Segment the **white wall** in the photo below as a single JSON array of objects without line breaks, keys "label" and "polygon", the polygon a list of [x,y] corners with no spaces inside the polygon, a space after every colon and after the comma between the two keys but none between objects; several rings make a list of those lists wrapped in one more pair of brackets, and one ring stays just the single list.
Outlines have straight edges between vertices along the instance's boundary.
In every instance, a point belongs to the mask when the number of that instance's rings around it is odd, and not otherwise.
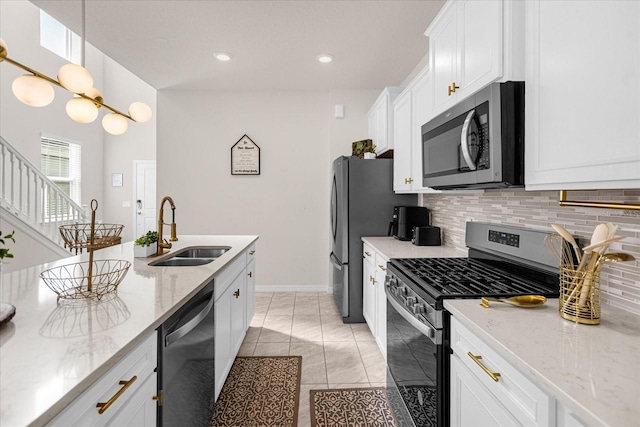
[{"label": "white wall", "polygon": [[[176,203],[177,234],[259,234],[258,249],[259,259],[257,285],[314,289],[326,289],[328,283],[330,242],[329,222],[330,166],[333,156],[350,155],[352,141],[366,137],[367,128],[366,113],[377,95],[376,91],[358,91],[339,93],[309,92],[198,92],[162,90],[158,94],[158,139],[157,144],[158,196],[171,195]],[[231,176],[230,171],[230,149],[246,133],[261,149],[261,174],[257,176]],[[334,119],[333,103],[345,104],[345,119]]]}]

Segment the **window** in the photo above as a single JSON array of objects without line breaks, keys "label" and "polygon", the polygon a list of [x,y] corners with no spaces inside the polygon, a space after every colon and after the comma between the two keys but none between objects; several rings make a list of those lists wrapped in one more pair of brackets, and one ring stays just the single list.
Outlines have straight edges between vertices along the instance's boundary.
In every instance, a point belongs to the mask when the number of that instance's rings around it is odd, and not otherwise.
[{"label": "window", "polygon": [[[81,145],[49,137],[41,136],[41,171],[75,202],[80,204],[81,174]],[[60,200],[51,192],[47,192],[45,203],[45,211],[51,216],[60,216],[68,214],[66,210],[67,205]]]},{"label": "window", "polygon": [[40,44],[52,52],[69,61],[76,64],[81,64],[81,38],[58,21],[40,9]]}]

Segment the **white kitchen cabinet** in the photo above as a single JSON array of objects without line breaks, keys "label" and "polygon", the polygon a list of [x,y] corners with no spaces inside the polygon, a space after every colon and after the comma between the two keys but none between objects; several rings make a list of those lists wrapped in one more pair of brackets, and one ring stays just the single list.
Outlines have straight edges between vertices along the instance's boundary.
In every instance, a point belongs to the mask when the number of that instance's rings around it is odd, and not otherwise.
[{"label": "white kitchen cabinet", "polygon": [[365,243],[363,246],[363,314],[371,332],[386,361],[386,295],[384,289],[386,273],[386,264],[388,260],[384,255],[376,251]]},{"label": "white kitchen cabinet", "polygon": [[393,105],[394,113],[394,193],[418,193],[439,192],[422,185],[422,127],[428,120],[428,114],[430,91],[430,75],[428,67],[425,67],[395,100]]},{"label": "white kitchen cabinet", "polygon": [[154,397],[157,392],[157,375],[155,371],[157,366],[157,336],[154,331],[145,340],[132,350],[112,368],[69,405],[48,424],[49,427],[92,426],[126,426],[147,427],[156,426],[156,401]]},{"label": "white kitchen cabinet", "polygon": [[[248,272],[250,268],[255,268],[255,260],[250,252],[256,249],[250,247],[243,254],[226,266],[222,272],[214,277],[215,296],[214,311],[215,345],[215,398],[217,399],[239,350],[249,325],[247,311],[255,308],[255,297],[254,282],[249,280]],[[251,282],[248,287],[247,282]]]},{"label": "white kitchen cabinet", "polygon": [[431,94],[429,108],[429,117],[433,117],[496,80],[519,80],[523,78],[523,12],[524,2],[505,0],[449,0],[443,7],[424,34],[429,38],[429,63],[431,71]]},{"label": "white kitchen cabinet", "polygon": [[376,331],[375,338],[377,344],[385,360],[387,359],[387,300],[385,290],[385,284],[387,265],[388,259],[379,252],[376,252],[375,274],[374,275],[376,292],[375,299],[376,308],[375,327]]},{"label": "white kitchen cabinet", "polygon": [[256,255],[256,245],[254,244],[247,249],[247,268],[246,275],[247,273],[246,286],[246,298],[245,329],[248,329],[255,313],[255,294],[256,272],[256,263],[255,259]]},{"label": "white kitchen cabinet", "polygon": [[393,135],[393,112],[392,103],[402,90],[402,87],[385,87],[369,111],[368,116],[368,138],[371,139],[376,146],[376,154],[379,155],[394,148]]},{"label": "white kitchen cabinet", "polygon": [[375,252],[368,245],[364,244],[363,247],[363,299],[363,316],[375,338],[376,335],[376,306],[375,299],[374,274]]},{"label": "white kitchen cabinet", "polygon": [[526,119],[525,184],[527,190],[640,188],[640,62],[640,1],[579,2],[581,3],[532,0],[526,2]]},{"label": "white kitchen cabinet", "polygon": [[559,402],[557,402],[557,413],[556,422],[557,427],[585,427],[586,425],[581,422],[576,416],[563,405]]},{"label": "white kitchen cabinet", "polygon": [[497,425],[504,426],[527,426],[552,427],[556,425],[556,400],[549,396],[536,385],[525,377],[501,356],[453,317],[451,321],[451,342],[450,415],[452,427]]}]

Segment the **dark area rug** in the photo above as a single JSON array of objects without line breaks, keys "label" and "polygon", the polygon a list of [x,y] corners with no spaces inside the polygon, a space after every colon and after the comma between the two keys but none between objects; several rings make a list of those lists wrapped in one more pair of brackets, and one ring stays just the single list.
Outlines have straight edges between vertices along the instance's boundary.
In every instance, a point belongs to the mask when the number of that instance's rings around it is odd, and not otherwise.
[{"label": "dark area rug", "polygon": [[302,356],[283,356],[281,357],[237,357],[217,401],[214,415],[210,423],[210,427],[296,427],[298,414]]},{"label": "dark area rug", "polygon": [[392,409],[387,398],[385,388],[379,387],[375,388],[360,388],[313,390],[310,393],[311,427],[345,427],[349,426],[368,427],[396,427]]}]

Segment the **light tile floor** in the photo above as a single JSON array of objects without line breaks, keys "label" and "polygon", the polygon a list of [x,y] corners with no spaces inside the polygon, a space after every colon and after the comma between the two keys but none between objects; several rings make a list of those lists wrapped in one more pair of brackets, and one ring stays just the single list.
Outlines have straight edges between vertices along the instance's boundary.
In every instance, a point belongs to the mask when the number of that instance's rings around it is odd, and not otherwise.
[{"label": "light tile floor", "polygon": [[385,362],[366,323],[344,324],[332,296],[324,293],[302,292],[256,293],[256,311],[238,356],[261,356],[302,355],[302,368],[298,427],[310,427],[309,389],[370,387],[385,386]]}]

